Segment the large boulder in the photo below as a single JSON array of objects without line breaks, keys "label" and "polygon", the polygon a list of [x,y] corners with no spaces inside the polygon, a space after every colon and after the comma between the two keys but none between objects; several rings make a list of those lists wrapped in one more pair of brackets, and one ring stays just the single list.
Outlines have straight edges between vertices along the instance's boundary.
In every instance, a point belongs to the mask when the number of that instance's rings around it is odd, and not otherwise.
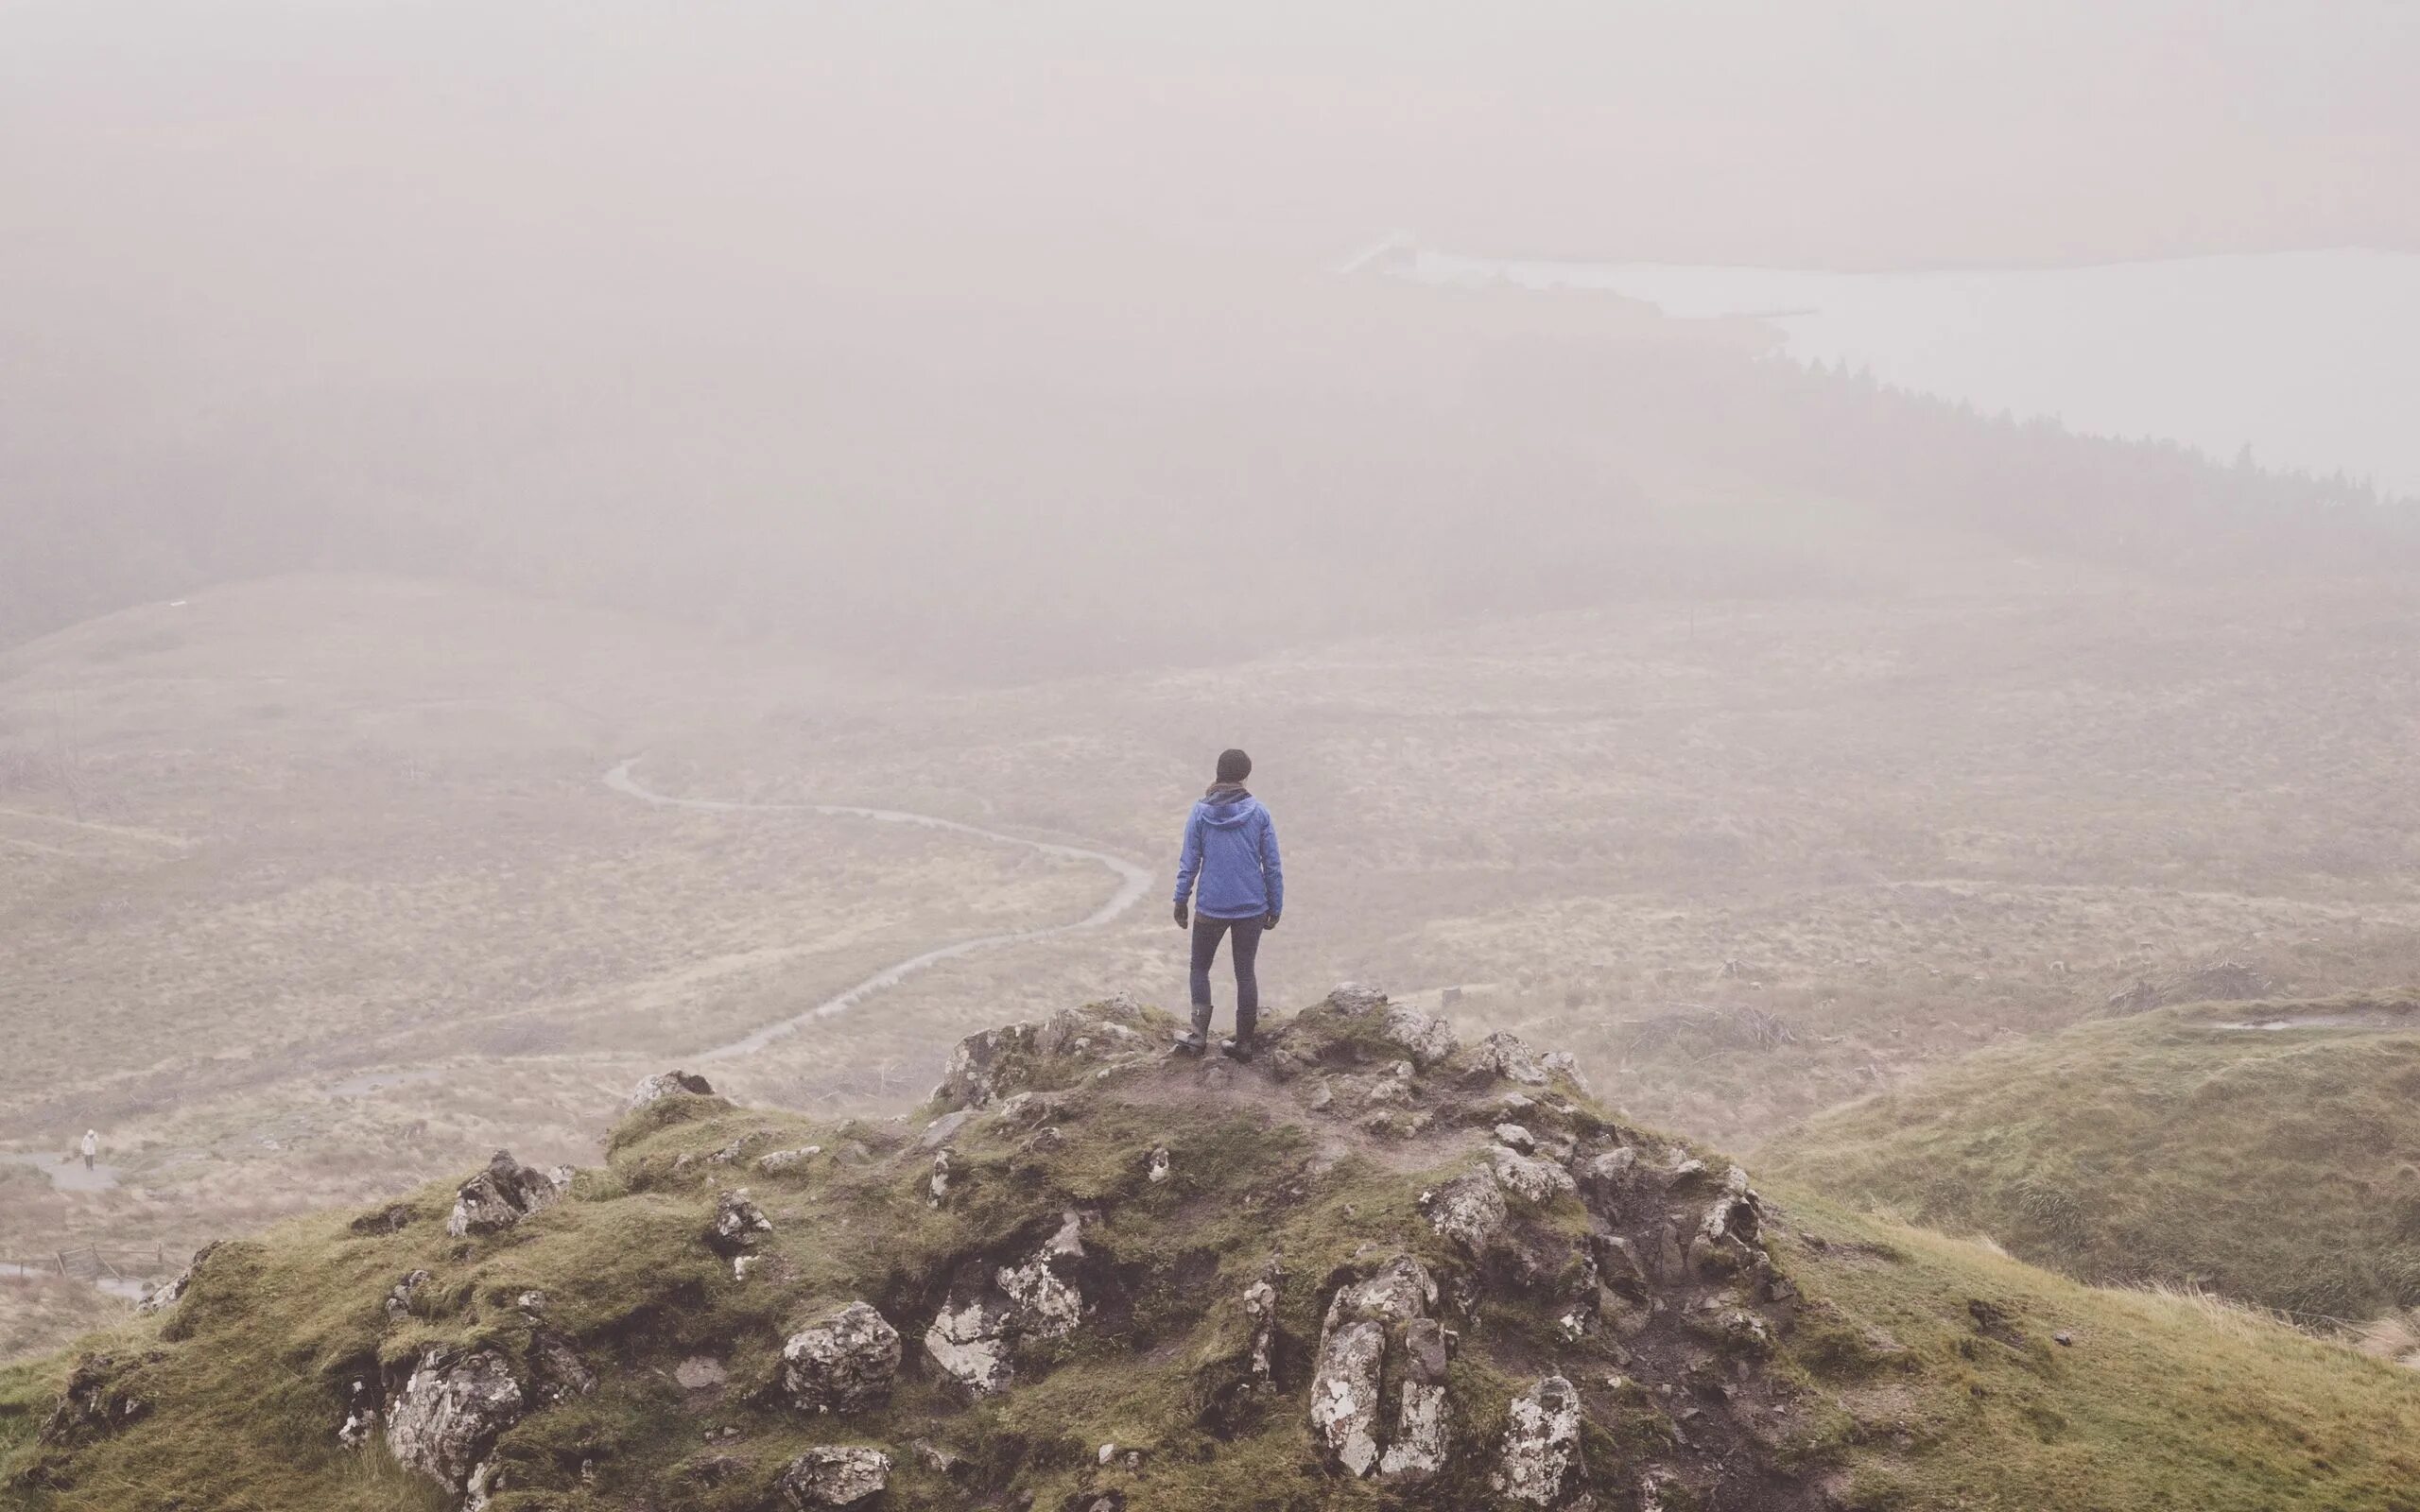
[{"label": "large boulder", "polygon": [[778,1489],[786,1506],[803,1512],[813,1509],[852,1507],[870,1501],[884,1491],[892,1464],[889,1455],[875,1449],[859,1446],[826,1446],[810,1449],[791,1460],[779,1477]]},{"label": "large boulder", "polygon": [[1404,1327],[1400,1353],[1400,1398],[1394,1432],[1379,1462],[1381,1477],[1398,1483],[1415,1483],[1427,1479],[1444,1467],[1448,1452],[1449,1423],[1445,1384],[1448,1358],[1444,1330],[1437,1320],[1424,1317],[1412,1320]]},{"label": "large boulder", "polygon": [[792,1332],[783,1347],[782,1386],[792,1405],[805,1411],[846,1413],[875,1407],[888,1400],[902,1359],[901,1336],[874,1307],[857,1300]]},{"label": "large boulder", "polygon": [[1382,990],[1357,983],[1344,983],[1334,988],[1316,1011],[1375,1025],[1378,1040],[1424,1071],[1454,1054],[1460,1041],[1450,1022],[1406,1005],[1392,1002]]},{"label": "large boulder", "polygon": [[1018,1062],[1036,1053],[1037,1026],[1022,1022],[966,1037],[952,1051],[934,1096],[935,1101],[949,1109],[982,1108],[1014,1089],[1012,1071]]},{"label": "large boulder", "polygon": [[924,1337],[926,1354],[942,1373],[979,1397],[1006,1388],[1014,1375],[1009,1354],[1018,1341],[1062,1337],[1080,1325],[1088,1305],[1080,1286],[1079,1268],[1085,1255],[1080,1237],[1081,1214],[1065,1211],[1059,1230],[1021,1263],[994,1267],[954,1287]]},{"label": "large boulder", "polygon": [[1576,1191],[1576,1182],[1568,1171],[1555,1162],[1521,1154],[1511,1148],[1499,1145],[1489,1151],[1490,1168],[1496,1182],[1507,1192],[1531,1204],[1544,1204],[1562,1194]]},{"label": "large boulder", "polygon": [[389,1451],[401,1466],[425,1475],[458,1495],[469,1492],[497,1437],[522,1417],[528,1403],[505,1357],[493,1349],[464,1350],[439,1347],[421,1358],[387,1413],[385,1435]]},{"label": "large boulder", "polygon": [[485,1169],[458,1189],[457,1199],[447,1223],[447,1233],[457,1238],[493,1233],[511,1227],[555,1201],[569,1185],[570,1174],[567,1166],[550,1174],[518,1162],[509,1151],[497,1150]]},{"label": "large boulder", "polygon": [[[1448,1430],[1444,1383],[1446,1363],[1443,1332],[1432,1315],[1439,1296],[1434,1280],[1415,1257],[1399,1256],[1369,1279],[1339,1288],[1326,1313],[1312,1387],[1309,1419],[1312,1431],[1333,1462],[1357,1478],[1376,1472],[1404,1483],[1423,1479],[1443,1467]],[[1382,1390],[1391,1379],[1400,1383],[1393,1415],[1388,1416]]]},{"label": "large boulder", "polygon": [[1490,1170],[1475,1169],[1464,1173],[1426,1196],[1423,1203],[1431,1228],[1475,1258],[1483,1255],[1504,1230],[1510,1216],[1502,1187]]},{"label": "large boulder", "polygon": [[1332,1312],[1330,1324],[1323,1332],[1313,1380],[1309,1419],[1312,1431],[1329,1455],[1354,1477],[1367,1476],[1374,1469],[1382,1453],[1379,1438],[1380,1396],[1386,1349],[1386,1332],[1382,1324],[1368,1319],[1336,1320]]},{"label": "large boulder", "polygon": [[1542,1057],[1516,1036],[1499,1031],[1489,1035],[1478,1045],[1473,1059],[1474,1071],[1483,1077],[1498,1078],[1528,1086],[1546,1086],[1549,1079],[1548,1070]]},{"label": "large boulder", "polygon": [[1557,1374],[1539,1381],[1511,1404],[1499,1462],[1492,1481],[1495,1489],[1513,1501],[1543,1507],[1558,1505],[1563,1499],[1566,1481],[1580,1467],[1581,1399],[1571,1381]]},{"label": "large boulder", "polygon": [[676,1070],[650,1076],[638,1083],[626,1100],[625,1112],[635,1111],[670,1096],[683,1094],[706,1096],[714,1095],[714,1090],[706,1078],[700,1074]]}]

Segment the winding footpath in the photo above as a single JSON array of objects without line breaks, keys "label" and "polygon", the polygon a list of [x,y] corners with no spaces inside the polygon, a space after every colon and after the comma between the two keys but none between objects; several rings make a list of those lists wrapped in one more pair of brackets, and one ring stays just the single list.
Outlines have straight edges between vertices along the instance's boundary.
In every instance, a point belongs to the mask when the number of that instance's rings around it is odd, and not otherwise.
[{"label": "winding footpath", "polygon": [[1128,912],[1152,885],[1152,873],[1132,862],[1103,851],[1032,839],[911,812],[840,805],[802,803],[748,803],[666,796],[644,786],[633,774],[640,758],[630,758],[613,768],[602,780],[610,790],[654,806],[714,813],[801,814],[855,818],[942,831],[998,844],[1021,847],[1051,858],[1087,862],[1105,868],[1118,880],[1115,892],[1090,915],[1069,923],[969,937],[931,950],[885,968],[841,992],[797,1014],[761,1027],[740,1039],[697,1053],[694,1059],[717,1062],[752,1054],[813,1022],[847,1013],[876,993],[934,964],[1004,947],[1045,940],[1104,926]]}]

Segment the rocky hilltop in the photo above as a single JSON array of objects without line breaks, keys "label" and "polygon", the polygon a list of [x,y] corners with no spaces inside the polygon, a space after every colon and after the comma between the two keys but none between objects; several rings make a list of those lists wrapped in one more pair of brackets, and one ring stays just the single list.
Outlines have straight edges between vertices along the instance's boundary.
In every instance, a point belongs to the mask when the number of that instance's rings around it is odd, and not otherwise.
[{"label": "rocky hilltop", "polygon": [[[70,1358],[0,1376],[0,1494],[31,1508],[768,1509],[974,1507],[1102,1512],[1253,1507],[1777,1509],[1899,1504],[1922,1486],[1958,1485],[1964,1505],[2031,1505],[2063,1483],[2071,1506],[2142,1504],[2121,1470],[2092,1474],[2113,1383],[2167,1475],[2199,1442],[2161,1400],[2162,1350],[2194,1348],[2190,1318],[2095,1313],[2085,1293],[1895,1248],[1843,1216],[1769,1201],[1737,1165],[1632,1124],[1593,1097],[1569,1060],[1499,1033],[1467,1043],[1449,1023],[1353,987],[1278,1024],[1252,1065],[1171,1057],[1167,1015],[1116,1001],[969,1038],[919,1118],[835,1124],[732,1105],[698,1076],[667,1073],[637,1088],[597,1169],[534,1171],[504,1154],[456,1185],[209,1248],[135,1320]],[[2294,1430],[2295,1452],[2334,1454],[2325,1504],[2353,1506],[2407,1467]],[[2235,1463],[2174,1484],[2264,1495],[2258,1434],[2235,1435]],[[2420,1397],[2406,1393],[2367,1424],[2321,1400],[2340,1434],[2420,1425]],[[2294,1359],[2263,1377],[2306,1395],[2331,1363]],[[2262,1340],[2219,1347],[2218,1369],[2259,1368]],[[2014,1446],[2067,1439],[2047,1469]]]}]

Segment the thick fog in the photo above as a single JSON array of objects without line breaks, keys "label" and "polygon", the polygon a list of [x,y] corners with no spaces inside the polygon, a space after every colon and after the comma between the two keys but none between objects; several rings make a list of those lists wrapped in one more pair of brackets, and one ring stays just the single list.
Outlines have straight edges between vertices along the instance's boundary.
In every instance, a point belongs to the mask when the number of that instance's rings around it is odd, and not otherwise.
[{"label": "thick fog", "polygon": [[[1565,603],[1679,579],[1747,592],[1836,571],[1739,557],[1673,568],[1648,530],[1602,522],[1668,503],[1713,460],[1798,483],[1813,464],[1863,477],[1935,416],[1818,420],[1853,402],[1625,325],[1612,310],[1425,298],[1333,276],[1338,259],[1385,231],[1486,254],[1848,268],[2024,265],[2354,245],[2420,249],[2420,13],[2402,4],[1239,6],[1236,7],[20,3],[0,9],[0,497],[13,548],[0,630],[12,638],[208,577],[324,564],[457,574],[853,643],[939,672],[1204,654],[1411,613]],[[1210,551],[1261,606],[1247,625],[1205,627],[1180,581]],[[1440,545],[1509,517],[1530,540]]]}]

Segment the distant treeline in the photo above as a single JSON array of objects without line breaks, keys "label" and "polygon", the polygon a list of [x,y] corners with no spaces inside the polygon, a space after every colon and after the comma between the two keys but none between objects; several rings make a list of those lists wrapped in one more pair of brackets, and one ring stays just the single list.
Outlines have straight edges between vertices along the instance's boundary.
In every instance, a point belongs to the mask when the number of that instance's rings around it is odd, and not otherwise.
[{"label": "distant treeline", "polygon": [[[204,400],[155,385],[139,405],[93,384],[0,418],[0,644],[219,579],[328,567],[441,575],[706,621],[736,635],[798,639],[910,670],[987,678],[1246,654],[1293,640],[1648,596],[1892,593],[2044,565],[2157,578],[2405,570],[2420,561],[2420,510],[2352,484],[2219,462],[2172,445],[2084,438],[1763,356],[1745,337],[1659,321],[1603,301],[1310,282],[1215,291],[802,304],[752,330],[524,332],[482,351],[428,348]],[[42,392],[43,375],[25,352],[0,369],[7,388]]]}]

